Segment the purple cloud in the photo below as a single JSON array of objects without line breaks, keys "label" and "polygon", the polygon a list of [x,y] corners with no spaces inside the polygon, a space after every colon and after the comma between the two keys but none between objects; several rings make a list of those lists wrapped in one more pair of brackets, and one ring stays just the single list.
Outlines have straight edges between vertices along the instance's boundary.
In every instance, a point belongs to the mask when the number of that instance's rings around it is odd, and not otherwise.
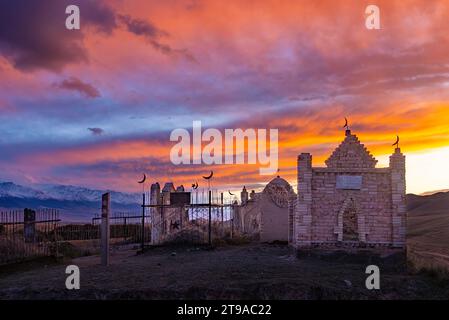
[{"label": "purple cloud", "polygon": [[76,91],[85,96],[89,98],[96,98],[101,96],[99,90],[90,84],[84,82],[74,77],[70,77],[69,79],[66,79],[56,85],[56,87],[63,89],[69,90]]},{"label": "purple cloud", "polygon": [[88,61],[88,55],[82,41],[85,35],[82,30],[86,27],[94,27],[101,32],[110,33],[116,26],[114,12],[100,1],[79,0],[75,2],[83,13],[82,26],[80,31],[70,31],[65,28],[65,8],[73,2],[69,0],[45,0],[37,1],[17,0],[13,1],[5,0],[0,0],[0,54],[7,58],[14,67],[23,71],[32,71],[38,69],[45,69],[55,71],[59,71],[68,64]]},{"label": "purple cloud", "polygon": [[168,33],[158,28],[150,22],[144,20],[133,18],[128,15],[119,15],[118,17],[121,22],[125,25],[128,31],[138,36],[144,37],[151,45],[155,49],[161,52],[166,55],[181,55],[191,61],[196,61],[194,57],[185,49],[175,49],[168,45],[160,42],[160,38],[169,36]]},{"label": "purple cloud", "polygon": [[104,131],[102,128],[98,128],[94,127],[95,128],[88,128],[89,132],[90,130],[92,134],[96,136],[101,135],[105,132]]}]

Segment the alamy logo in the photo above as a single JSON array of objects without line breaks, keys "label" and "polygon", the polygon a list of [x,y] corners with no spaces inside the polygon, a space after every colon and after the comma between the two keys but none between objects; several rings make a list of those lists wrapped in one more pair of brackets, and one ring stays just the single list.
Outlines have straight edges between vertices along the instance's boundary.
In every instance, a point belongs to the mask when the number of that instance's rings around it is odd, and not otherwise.
[{"label": "alamy logo", "polygon": [[80,271],[78,266],[74,265],[70,265],[66,267],[65,273],[69,275],[66,279],[65,284],[66,288],[69,290],[79,290],[80,288]]},{"label": "alamy logo", "polygon": [[[261,175],[270,175],[278,172],[278,129],[269,129],[269,137],[267,134],[267,129],[225,129],[224,140],[222,134],[218,129],[210,128],[202,132],[201,125],[201,121],[193,121],[192,140],[189,132],[185,129],[176,129],[171,132],[170,137],[170,141],[179,142],[171,148],[170,155],[171,162],[176,165],[185,164],[245,164],[245,151],[247,155],[247,164],[258,164],[264,166],[258,169]],[[267,138],[269,141],[269,153],[267,153]],[[248,148],[245,150],[245,141]],[[207,143],[203,148],[203,142]]]},{"label": "alamy logo", "polygon": [[378,6],[374,5],[368,5],[365,10],[365,14],[366,16],[365,21],[365,25],[368,30],[374,30],[372,29],[379,30],[380,28],[380,10]]},{"label": "alamy logo", "polygon": [[78,6],[76,5],[70,5],[66,7],[66,14],[70,15],[66,18],[65,25],[68,30],[79,30],[80,28],[80,10]]},{"label": "alamy logo", "polygon": [[378,266],[374,265],[368,265],[366,269],[365,274],[370,274],[367,278],[365,282],[366,287],[369,291],[374,289],[379,290],[380,288],[380,270]]}]

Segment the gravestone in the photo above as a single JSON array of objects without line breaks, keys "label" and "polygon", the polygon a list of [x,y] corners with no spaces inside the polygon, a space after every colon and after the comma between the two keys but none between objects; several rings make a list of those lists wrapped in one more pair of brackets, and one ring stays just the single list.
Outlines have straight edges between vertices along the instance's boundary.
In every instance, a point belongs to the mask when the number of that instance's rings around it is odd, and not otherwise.
[{"label": "gravestone", "polygon": [[26,243],[34,243],[36,240],[36,212],[33,210],[26,208],[24,210],[24,239]]}]

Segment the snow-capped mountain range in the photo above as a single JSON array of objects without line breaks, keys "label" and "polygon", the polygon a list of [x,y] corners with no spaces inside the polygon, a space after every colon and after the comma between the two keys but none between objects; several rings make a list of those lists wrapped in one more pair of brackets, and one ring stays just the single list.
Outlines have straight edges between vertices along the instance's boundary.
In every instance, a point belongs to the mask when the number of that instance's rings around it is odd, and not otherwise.
[{"label": "snow-capped mountain range", "polygon": [[29,186],[24,186],[9,182],[0,182],[0,198],[10,197],[23,198],[33,198],[43,200],[53,199],[56,200],[79,201],[100,201],[102,193],[109,192],[111,193],[111,198],[115,202],[126,204],[135,204],[141,202],[141,194],[125,193],[108,190],[95,190],[82,187],[67,185],[37,184]]},{"label": "snow-capped mountain range", "polygon": [[141,202],[141,194],[133,193],[126,193],[109,190],[98,190],[75,186],[67,185],[41,184],[35,184],[27,186],[16,184],[12,182],[0,182],[0,208],[45,208],[43,207],[59,209],[63,210],[65,216],[70,216],[70,219],[83,216],[90,217],[94,214],[99,212],[101,205],[101,195],[106,192],[111,192],[111,205],[113,210],[118,211],[139,211]]}]

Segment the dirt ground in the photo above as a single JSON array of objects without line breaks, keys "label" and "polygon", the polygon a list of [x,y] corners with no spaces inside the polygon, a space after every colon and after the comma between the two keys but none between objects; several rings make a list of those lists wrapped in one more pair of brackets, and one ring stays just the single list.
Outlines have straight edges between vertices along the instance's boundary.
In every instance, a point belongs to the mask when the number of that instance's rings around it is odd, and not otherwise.
[{"label": "dirt ground", "polygon": [[[21,267],[0,271],[0,299],[449,299],[449,283],[427,274],[414,274],[407,270],[399,254],[385,254],[381,257],[366,253],[350,255],[339,252],[327,252],[311,255],[304,253],[299,256],[293,249],[285,245],[249,244],[237,246],[224,246],[211,249],[195,247],[166,247],[152,248],[143,254],[137,255],[135,250],[116,251],[112,256],[110,266],[106,267],[99,266],[99,256],[83,257],[55,265],[41,265],[29,269]],[[69,263],[79,266],[81,274],[81,290],[67,290],[65,286],[65,268]],[[368,264],[377,264],[381,270],[380,290],[367,290],[365,286],[365,269]]]}]

